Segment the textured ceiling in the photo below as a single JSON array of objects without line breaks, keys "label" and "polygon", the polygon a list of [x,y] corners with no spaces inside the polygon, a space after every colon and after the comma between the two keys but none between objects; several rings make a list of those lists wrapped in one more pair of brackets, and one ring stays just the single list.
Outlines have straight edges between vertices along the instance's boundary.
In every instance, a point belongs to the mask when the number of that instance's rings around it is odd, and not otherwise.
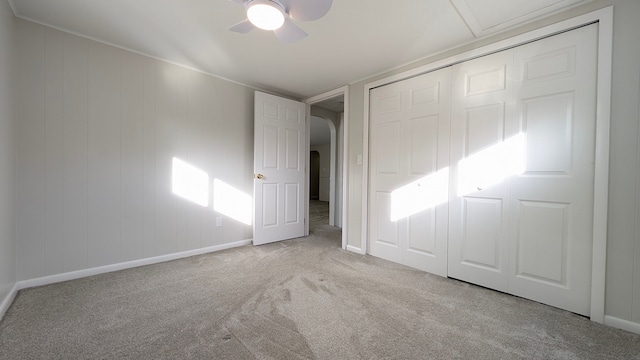
[{"label": "textured ceiling", "polygon": [[[296,98],[306,98],[371,76],[470,41],[482,35],[471,31],[473,25],[483,24],[482,14],[490,14],[490,21],[499,21],[510,26],[530,19],[520,13],[510,14],[516,2],[530,7],[531,0],[509,0],[510,5],[501,12],[504,0],[482,0],[486,8],[496,7],[490,12],[477,10],[478,0],[334,0],[332,8],[326,16],[316,21],[296,23],[310,35],[296,44],[281,44],[271,32],[255,30],[247,34],[240,34],[228,31],[228,27],[246,18],[243,7],[229,0],[9,0],[17,16],[114,45],[190,67],[217,76],[265,90]],[[551,11],[584,0],[540,0],[555,6]],[[460,5],[473,11],[460,12]],[[544,16],[544,8],[533,15]]]}]

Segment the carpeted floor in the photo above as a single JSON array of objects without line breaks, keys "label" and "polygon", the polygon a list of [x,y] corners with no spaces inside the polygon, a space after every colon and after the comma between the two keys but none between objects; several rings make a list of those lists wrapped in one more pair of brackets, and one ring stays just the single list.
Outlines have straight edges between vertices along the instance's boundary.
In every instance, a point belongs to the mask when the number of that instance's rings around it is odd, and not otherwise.
[{"label": "carpeted floor", "polygon": [[379,259],[340,250],[340,231],[319,221],[311,227],[312,236],[256,247],[250,246],[21,291],[0,324],[0,359],[361,359],[640,359],[640,336],[593,323],[587,319],[561,310],[450,279],[438,277]]}]

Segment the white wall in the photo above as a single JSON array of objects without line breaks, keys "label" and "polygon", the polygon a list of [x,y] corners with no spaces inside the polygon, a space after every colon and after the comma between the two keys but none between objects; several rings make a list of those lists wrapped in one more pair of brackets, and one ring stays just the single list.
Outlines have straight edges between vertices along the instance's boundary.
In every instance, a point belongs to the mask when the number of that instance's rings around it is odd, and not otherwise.
[{"label": "white wall", "polygon": [[13,13],[7,1],[0,1],[0,304],[9,295],[16,281],[15,268],[15,251],[14,184],[14,154],[15,142],[14,138],[15,118],[13,90],[13,76],[14,34],[13,30],[14,22]]},{"label": "white wall", "polygon": [[634,329],[640,329],[640,228],[636,224],[640,223],[640,121],[639,109],[640,89],[640,43],[637,38],[640,33],[640,0],[595,0],[587,4],[550,17],[492,37],[482,39],[473,43],[351,85],[349,96],[350,102],[349,155],[349,183],[348,214],[349,228],[348,241],[351,246],[360,248],[362,205],[361,186],[363,177],[362,166],[356,164],[356,156],[363,153],[364,93],[364,87],[367,83],[439,60],[538,28],[610,5],[614,5],[613,79],[612,92],[610,172],[607,250],[606,316],[629,321]]},{"label": "white wall", "polygon": [[177,157],[208,173],[210,184],[216,178],[248,195],[252,195],[253,141],[253,90],[227,81],[22,20],[16,20],[17,132],[17,279],[22,280],[179,252],[248,239],[252,238],[252,227],[228,217],[224,218],[222,227],[215,227],[215,217],[224,215],[214,212],[211,201],[207,209],[176,196],[171,192],[172,158]]}]

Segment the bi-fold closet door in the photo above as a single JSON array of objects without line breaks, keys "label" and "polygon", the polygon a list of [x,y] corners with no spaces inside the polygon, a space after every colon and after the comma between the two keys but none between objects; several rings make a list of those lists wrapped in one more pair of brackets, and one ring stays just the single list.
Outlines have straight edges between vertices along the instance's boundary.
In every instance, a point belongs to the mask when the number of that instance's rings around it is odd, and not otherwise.
[{"label": "bi-fold closet door", "polygon": [[369,236],[369,254],[443,276],[447,275],[448,177],[450,118],[449,120],[451,88],[450,69],[448,68],[371,90],[370,157]]},{"label": "bi-fold closet door", "polygon": [[[585,315],[590,312],[595,122],[597,25],[592,25],[463,63],[418,77],[371,90],[369,249],[370,254],[418,268],[521,296]],[[409,112],[416,102],[413,97],[436,84],[439,91],[432,98],[430,112]],[[416,158],[430,165],[415,169]],[[417,260],[415,253],[421,254],[424,260]]]}]

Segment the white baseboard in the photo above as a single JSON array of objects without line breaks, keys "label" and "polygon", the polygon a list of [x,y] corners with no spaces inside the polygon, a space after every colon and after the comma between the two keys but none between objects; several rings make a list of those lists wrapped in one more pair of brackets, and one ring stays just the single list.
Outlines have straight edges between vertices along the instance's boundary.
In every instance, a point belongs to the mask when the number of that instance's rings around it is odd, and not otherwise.
[{"label": "white baseboard", "polygon": [[14,284],[13,288],[11,289],[9,293],[5,298],[0,305],[0,320],[1,320],[15,298],[17,294],[18,289],[19,289],[17,284]]},{"label": "white baseboard", "polygon": [[622,319],[610,316],[605,315],[604,320],[605,325],[617,328],[631,332],[636,334],[640,334],[640,323],[637,323]]},{"label": "white baseboard", "polygon": [[251,244],[253,239],[248,239],[225,244],[218,245],[154,257],[120,263],[98,267],[47,276],[28,280],[18,281],[16,285],[17,290],[46,285],[87,277],[126,269],[159,263],[192,256],[224,250]]},{"label": "white baseboard", "polygon": [[346,249],[349,251],[364,255],[366,254],[361,248],[350,245],[347,245]]}]

